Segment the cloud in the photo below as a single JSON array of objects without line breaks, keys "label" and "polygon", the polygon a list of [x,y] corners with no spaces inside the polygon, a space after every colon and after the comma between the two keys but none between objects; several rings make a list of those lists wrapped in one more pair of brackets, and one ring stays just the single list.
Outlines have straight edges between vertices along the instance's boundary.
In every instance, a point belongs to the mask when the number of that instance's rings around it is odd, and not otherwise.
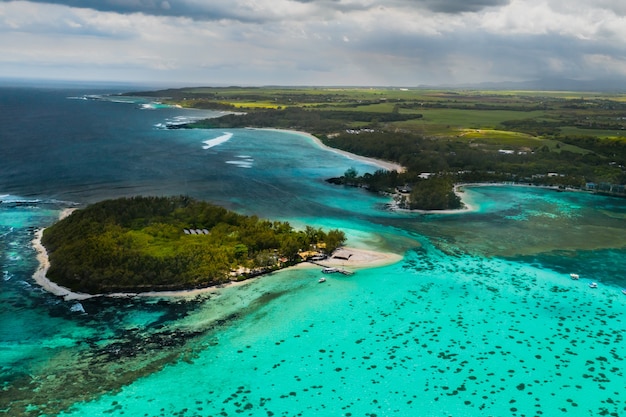
[{"label": "cloud", "polygon": [[213,21],[226,20],[245,22],[258,22],[275,21],[286,17],[303,15],[309,7],[305,4],[288,0],[258,1],[254,2],[239,0],[217,0],[211,1],[191,0],[60,0],[30,0],[34,3],[59,5],[73,8],[88,9],[103,12],[111,12],[119,14],[142,14],[152,16],[184,17],[195,20]]},{"label": "cloud", "polygon": [[428,9],[434,12],[451,14],[471,12],[478,12],[486,8],[492,7],[503,6],[509,3],[509,0],[471,0],[467,1],[459,0],[421,0],[416,3],[421,3]]},{"label": "cloud", "polygon": [[60,8],[50,5],[39,5],[28,2],[15,2],[11,8],[4,11],[0,8],[0,33],[39,34],[47,37],[63,35],[74,36],[87,36],[126,39],[138,36],[135,27],[136,19],[132,19],[127,16],[116,14],[105,14],[83,9]]},{"label": "cloud", "polygon": [[406,85],[535,79],[547,77],[585,78],[623,76],[626,53],[626,6],[620,0],[227,0],[35,0],[0,2],[0,76],[27,71],[54,76],[139,77],[143,79],[186,80],[190,83],[273,84],[313,84]]},{"label": "cloud", "polygon": [[136,13],[157,16],[185,17],[196,20],[231,20],[245,22],[261,22],[274,21],[309,15],[332,18],[358,11],[370,11],[383,8],[398,9],[413,11],[425,10],[437,13],[453,14],[480,11],[486,8],[501,6],[508,4],[510,0],[394,0],[388,1],[376,0],[258,0],[253,2],[242,0],[214,0],[210,1],[196,0],[30,0],[42,4],[53,4],[76,8],[90,9],[105,12],[113,12],[123,14]]}]

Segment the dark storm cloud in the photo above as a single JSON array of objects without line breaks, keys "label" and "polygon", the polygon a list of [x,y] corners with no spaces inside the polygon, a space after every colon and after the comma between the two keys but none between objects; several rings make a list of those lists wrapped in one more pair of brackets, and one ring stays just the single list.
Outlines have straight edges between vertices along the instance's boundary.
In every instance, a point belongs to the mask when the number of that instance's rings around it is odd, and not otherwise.
[{"label": "dark storm cloud", "polygon": [[[61,5],[72,7],[125,14],[130,13],[139,13],[158,16],[184,17],[196,20],[219,20],[224,19],[248,22],[279,20],[282,15],[287,14],[280,8],[291,2],[273,3],[269,0],[253,3],[221,0],[211,1],[185,0],[31,0],[31,2]],[[372,1],[314,0],[291,0],[292,4],[303,4],[314,7],[320,15],[337,12],[344,14],[357,11],[365,11],[377,8],[393,8],[414,10],[419,9],[440,13],[453,14],[467,12],[477,12],[489,7],[508,5],[510,0],[398,0],[384,1],[376,0]]]},{"label": "dark storm cloud", "polygon": [[242,21],[255,21],[263,16],[255,15],[254,10],[244,6],[237,6],[229,7],[229,2],[215,1],[216,2],[206,1],[162,0],[29,0],[34,3],[62,5],[75,8],[90,9],[105,12],[111,12],[123,14],[136,13],[141,13],[146,15],[180,17],[185,17],[196,20],[219,20],[226,19]]},{"label": "dark storm cloud", "polygon": [[510,2],[510,0],[416,0],[415,4],[421,4],[428,9],[434,12],[451,14],[467,12],[478,12],[489,7],[504,6]]}]

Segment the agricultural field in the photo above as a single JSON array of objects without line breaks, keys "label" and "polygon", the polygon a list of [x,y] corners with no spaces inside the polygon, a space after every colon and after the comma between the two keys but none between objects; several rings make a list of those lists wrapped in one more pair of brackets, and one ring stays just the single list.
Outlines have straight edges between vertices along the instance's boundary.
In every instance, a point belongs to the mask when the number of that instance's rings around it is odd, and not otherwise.
[{"label": "agricultural field", "polygon": [[[492,142],[500,136],[505,143],[509,142],[513,133],[523,133],[539,139],[548,136],[591,136],[599,138],[617,138],[626,137],[626,94],[555,91],[445,91],[421,89],[379,88],[247,87],[201,87],[132,94],[156,95],[183,106],[254,111],[271,109],[300,108],[328,111],[343,111],[387,114],[394,112],[405,115],[422,115],[418,118],[386,123],[387,128],[406,130],[431,137],[460,137],[468,129],[480,130],[488,133],[485,138]],[[359,127],[364,123],[353,123],[346,126]]]},{"label": "agricultural field", "polygon": [[[308,131],[330,146],[358,154],[399,163],[407,169],[399,175],[380,175],[350,182],[373,189],[390,190],[398,185],[420,183],[421,173],[428,172],[452,177],[452,182],[475,181],[515,181],[548,185],[583,187],[591,183],[621,185],[626,183],[626,94],[555,91],[507,91],[443,90],[396,88],[357,88],[229,87],[223,88],[203,87],[132,94],[156,97],[166,102],[186,106],[233,111],[229,115],[197,122],[179,128],[212,128],[267,127]],[[439,183],[437,187],[443,189],[450,183]]]}]

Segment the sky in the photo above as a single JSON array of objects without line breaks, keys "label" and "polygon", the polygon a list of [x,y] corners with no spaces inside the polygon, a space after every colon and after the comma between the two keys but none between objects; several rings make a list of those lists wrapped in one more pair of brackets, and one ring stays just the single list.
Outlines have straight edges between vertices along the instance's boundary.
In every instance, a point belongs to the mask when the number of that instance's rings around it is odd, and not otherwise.
[{"label": "sky", "polygon": [[179,85],[326,85],[393,86],[446,85],[559,78],[587,80],[604,79],[626,79],[626,0],[148,0],[44,0],[20,1],[0,0],[0,77],[137,82]]}]

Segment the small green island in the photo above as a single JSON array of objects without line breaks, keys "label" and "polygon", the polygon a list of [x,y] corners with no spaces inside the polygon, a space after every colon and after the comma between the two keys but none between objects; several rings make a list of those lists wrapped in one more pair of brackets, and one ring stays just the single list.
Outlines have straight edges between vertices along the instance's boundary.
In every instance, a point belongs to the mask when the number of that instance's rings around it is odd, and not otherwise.
[{"label": "small green island", "polygon": [[287,222],[265,220],[254,216],[241,215],[210,203],[183,196],[173,197],[137,197],[106,200],[76,211],[43,231],[42,242],[48,252],[50,267],[46,275],[54,282],[73,291],[93,294],[196,289],[242,280],[293,265],[302,261],[304,253],[331,253],[345,242],[345,234],[338,229],[327,231],[309,226],[297,231]]}]

